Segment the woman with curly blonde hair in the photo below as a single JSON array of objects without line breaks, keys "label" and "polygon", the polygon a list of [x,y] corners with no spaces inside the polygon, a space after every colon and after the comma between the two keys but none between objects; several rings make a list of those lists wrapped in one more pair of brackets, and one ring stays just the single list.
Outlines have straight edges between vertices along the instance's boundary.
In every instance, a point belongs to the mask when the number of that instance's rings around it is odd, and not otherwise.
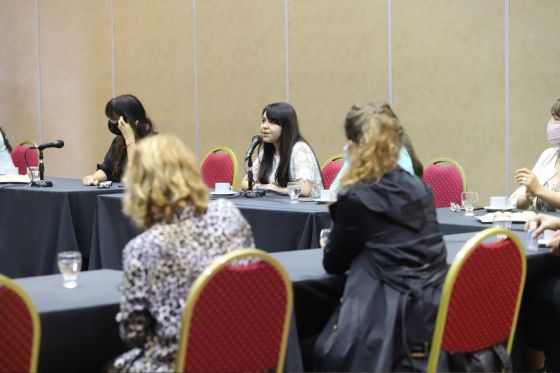
[{"label": "woman with curly blonde hair", "polygon": [[349,170],[342,180],[337,202],[329,207],[333,223],[332,232],[324,250],[323,265],[328,273],[348,273],[341,303],[315,342],[312,366],[305,368],[317,371],[403,371],[424,369],[443,280],[446,273],[446,249],[436,221],[436,213],[430,188],[419,178],[403,170],[397,163],[401,142],[402,127],[397,117],[392,112],[388,104],[360,103],[353,105],[347,114],[344,125],[347,138],[354,144]]},{"label": "woman with curly blonde hair", "polygon": [[231,202],[223,199],[208,201],[208,192],[189,152],[179,139],[169,135],[154,135],[141,140],[132,154],[123,180],[127,187],[124,198],[123,210],[138,226],[148,229],[127,244],[123,252],[124,281],[120,310],[117,317],[122,338],[134,348],[115,359],[113,368],[117,371],[172,371],[177,349],[184,301],[194,280],[215,258],[233,250],[254,246],[250,226]]}]

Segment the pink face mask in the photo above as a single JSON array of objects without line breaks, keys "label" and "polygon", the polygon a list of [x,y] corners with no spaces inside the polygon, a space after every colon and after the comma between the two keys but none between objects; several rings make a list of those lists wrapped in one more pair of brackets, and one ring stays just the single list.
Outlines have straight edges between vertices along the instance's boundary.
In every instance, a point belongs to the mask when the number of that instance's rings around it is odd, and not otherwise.
[{"label": "pink face mask", "polygon": [[556,146],[560,145],[560,121],[557,121],[553,119],[552,119],[548,122],[547,127],[547,135],[548,141],[551,145],[555,145]]}]

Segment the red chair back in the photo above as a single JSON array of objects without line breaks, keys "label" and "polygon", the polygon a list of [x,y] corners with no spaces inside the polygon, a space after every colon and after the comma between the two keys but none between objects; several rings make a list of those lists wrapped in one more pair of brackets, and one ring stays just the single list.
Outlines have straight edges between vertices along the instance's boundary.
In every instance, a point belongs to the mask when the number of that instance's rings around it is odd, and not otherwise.
[{"label": "red chair back", "polygon": [[38,166],[39,160],[38,151],[34,149],[30,149],[30,144],[25,143],[19,145],[13,149],[11,154],[12,160],[14,164],[19,170],[19,174],[22,175],[27,174],[27,166]]},{"label": "red chair back", "polygon": [[[292,306],[292,292],[290,284],[285,273],[276,261],[260,250],[250,249],[229,254],[213,263],[197,280],[191,289],[184,312],[180,347],[175,371],[190,372],[245,372],[282,371]],[[232,262],[249,256],[258,257],[260,261],[243,264],[232,264]]]},{"label": "red chair back", "polygon": [[22,289],[5,276],[0,275],[0,372],[35,372],[37,369],[37,362],[39,346],[40,332],[40,328],[39,319],[36,311],[28,296],[24,293]]},{"label": "red chair back", "polygon": [[231,184],[234,189],[238,181],[237,180],[238,168],[236,156],[231,149],[221,146],[223,147],[218,147],[211,150],[202,161],[200,168],[201,175],[208,188],[214,188],[216,182],[225,182]]},{"label": "red chair back", "polygon": [[[432,345],[428,371],[435,371],[440,350],[463,353],[477,351],[507,341],[507,352],[511,350],[525,280],[526,262],[523,247],[518,238],[509,230],[491,228],[479,233],[465,245],[454,261],[446,278],[438,312]],[[488,243],[482,242],[497,235],[504,235],[508,238]]]},{"label": "red chair back", "polygon": [[423,177],[424,181],[431,186],[436,208],[443,207],[449,207],[451,202],[461,205],[461,193],[466,190],[466,179],[463,171],[461,167],[457,162],[447,159],[439,159],[431,162],[428,167],[424,170]]},{"label": "red chair back", "polygon": [[343,165],[343,154],[337,154],[326,161],[323,165],[321,169],[321,174],[324,186],[325,189],[329,189],[333,181],[335,180]]}]

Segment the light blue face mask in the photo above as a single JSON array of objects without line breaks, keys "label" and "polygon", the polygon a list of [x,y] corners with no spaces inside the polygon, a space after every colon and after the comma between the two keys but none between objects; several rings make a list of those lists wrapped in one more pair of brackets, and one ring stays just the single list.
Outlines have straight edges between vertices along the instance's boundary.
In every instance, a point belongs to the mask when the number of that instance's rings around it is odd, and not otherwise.
[{"label": "light blue face mask", "polygon": [[348,151],[349,145],[348,143],[343,146],[344,159],[345,163],[348,163],[349,165],[351,158],[351,156]]}]

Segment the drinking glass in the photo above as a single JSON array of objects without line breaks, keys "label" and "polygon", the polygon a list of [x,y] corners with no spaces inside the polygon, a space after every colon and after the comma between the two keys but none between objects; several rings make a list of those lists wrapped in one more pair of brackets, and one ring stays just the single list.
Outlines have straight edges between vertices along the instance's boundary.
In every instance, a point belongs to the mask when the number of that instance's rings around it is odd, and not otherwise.
[{"label": "drinking glass", "polygon": [[289,196],[292,203],[297,203],[298,201],[299,196],[301,192],[301,184],[298,180],[293,182],[288,182],[287,187]]},{"label": "drinking glass", "polygon": [[30,166],[28,169],[28,173],[29,177],[32,182],[35,182],[39,180],[39,168],[36,166]]},{"label": "drinking glass", "polygon": [[[512,220],[510,216],[502,215],[495,215],[493,219],[493,226],[497,228],[499,228],[511,230],[512,224]],[[496,236],[499,239],[504,239],[508,237],[506,236],[501,234]]]},{"label": "drinking glass", "polygon": [[58,267],[60,271],[64,278],[63,287],[70,289],[75,288],[77,284],[76,280],[81,269],[82,264],[82,260],[81,253],[77,251],[65,251],[57,254],[57,261]]},{"label": "drinking glass", "polygon": [[331,232],[331,229],[322,229],[320,232],[319,241],[321,249],[325,247]]},{"label": "drinking glass", "polygon": [[465,216],[474,216],[474,209],[476,206],[478,200],[478,196],[476,192],[462,192],[461,195],[461,199],[462,205],[465,210]]}]

